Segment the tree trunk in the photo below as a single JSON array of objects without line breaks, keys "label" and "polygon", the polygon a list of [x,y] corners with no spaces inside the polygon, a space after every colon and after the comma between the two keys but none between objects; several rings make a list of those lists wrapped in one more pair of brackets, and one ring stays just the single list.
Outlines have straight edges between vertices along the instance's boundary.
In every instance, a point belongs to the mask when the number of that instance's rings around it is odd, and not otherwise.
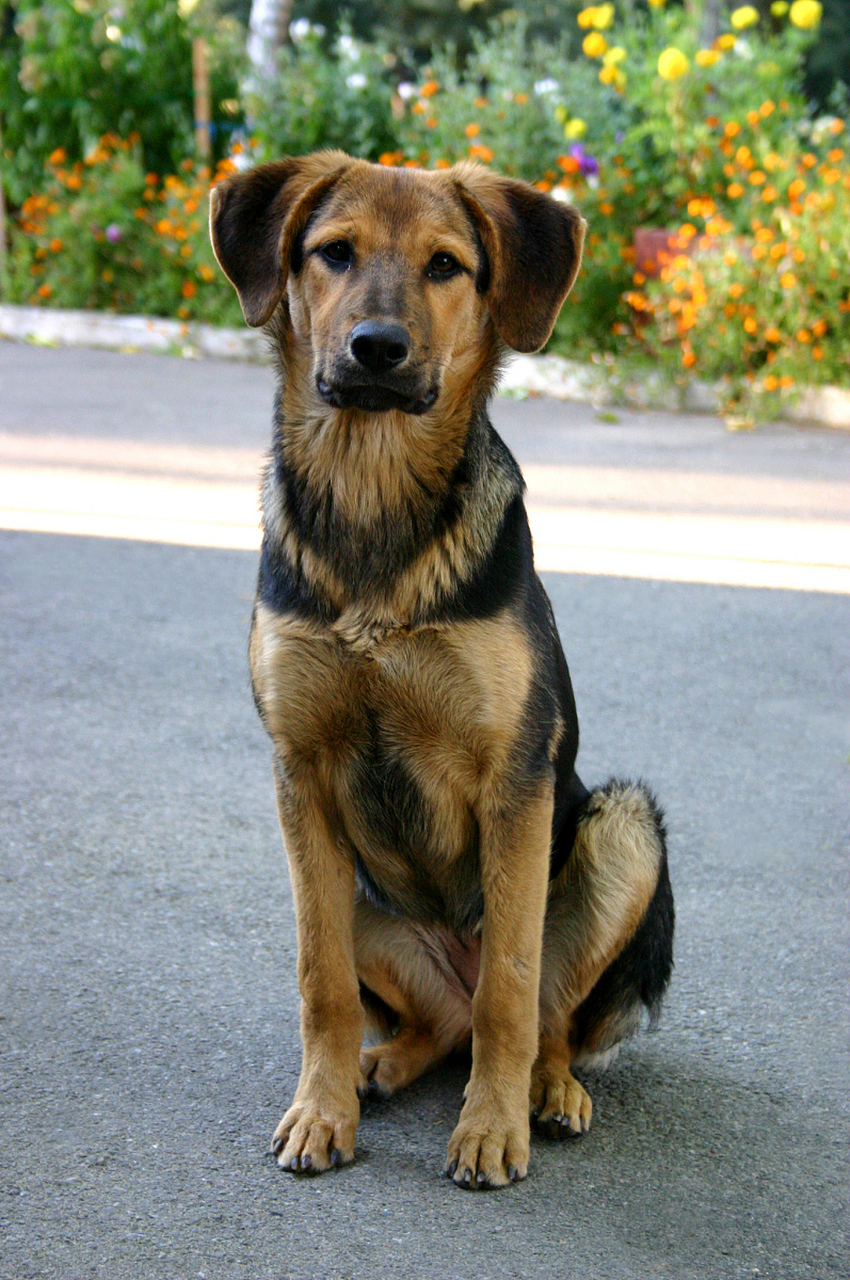
[{"label": "tree trunk", "polygon": [[247,47],[248,56],[255,70],[262,75],[272,75],[275,70],[275,55],[286,39],[294,0],[252,0],[251,6]]}]

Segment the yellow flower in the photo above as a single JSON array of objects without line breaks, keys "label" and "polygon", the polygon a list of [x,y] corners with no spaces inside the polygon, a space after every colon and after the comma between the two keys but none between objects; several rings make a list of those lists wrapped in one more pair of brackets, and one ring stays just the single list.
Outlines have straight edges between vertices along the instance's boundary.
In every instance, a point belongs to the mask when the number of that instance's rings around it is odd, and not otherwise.
[{"label": "yellow flower", "polygon": [[745,5],[733,11],[730,18],[731,24],[734,30],[739,31],[744,30],[757,24],[759,20],[759,14],[756,8],[751,5]]},{"label": "yellow flower", "polygon": [[811,30],[817,27],[821,21],[822,11],[822,4],[817,0],[796,0],[791,4],[789,16],[791,23],[801,29]]},{"label": "yellow flower", "polygon": [[787,270],[780,278],[780,285],[784,288],[792,288],[797,282],[796,276],[791,272]]},{"label": "yellow flower", "polygon": [[781,17],[788,13],[790,6],[787,0],[774,0],[774,3],[771,4],[770,11],[773,17]]},{"label": "yellow flower", "polygon": [[599,32],[594,30],[585,37],[582,44],[582,49],[586,56],[594,58],[601,57],[606,51],[608,47],[606,40]]},{"label": "yellow flower", "polygon": [[664,6],[665,0],[649,0],[650,6],[654,8],[660,8]]},{"label": "yellow flower", "polygon": [[595,7],[589,7],[579,12],[577,16],[577,22],[581,29],[585,29],[590,28],[593,24],[593,18],[595,14]]},{"label": "yellow flower", "polygon": [[728,50],[734,47],[735,41],[735,37],[729,33],[724,33],[717,38],[716,45],[720,50]]},{"label": "yellow flower", "polygon": [[699,50],[695,56],[695,60],[698,65],[702,67],[709,67],[715,64],[719,59],[721,55],[718,50]]},{"label": "yellow flower", "polygon": [[607,30],[613,24],[614,18],[614,5],[611,3],[604,3],[593,8],[593,16],[591,24],[596,30]]},{"label": "yellow flower", "polygon": [[599,70],[599,79],[602,84],[611,84],[615,82],[618,76],[617,66],[606,64]]},{"label": "yellow flower", "polygon": [[566,122],[564,129],[564,136],[569,140],[577,140],[584,136],[587,131],[587,125],[581,118],[575,118]]},{"label": "yellow flower", "polygon": [[608,49],[603,57],[603,61],[606,66],[615,66],[620,64],[626,59],[627,55],[625,48],[618,46],[613,46]]},{"label": "yellow flower", "polygon": [[665,49],[658,58],[658,73],[663,79],[671,81],[679,78],[686,74],[689,69],[689,59],[679,50],[672,46]]}]

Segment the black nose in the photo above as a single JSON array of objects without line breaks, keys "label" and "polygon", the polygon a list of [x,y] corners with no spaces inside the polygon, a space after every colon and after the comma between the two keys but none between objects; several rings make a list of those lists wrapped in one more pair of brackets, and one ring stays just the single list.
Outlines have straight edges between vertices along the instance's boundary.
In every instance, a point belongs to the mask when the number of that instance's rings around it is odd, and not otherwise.
[{"label": "black nose", "polygon": [[350,335],[350,349],[355,359],[373,374],[381,374],[403,363],[408,357],[410,345],[410,337],[405,328],[397,324],[389,324],[372,321],[363,321],[355,326]]}]

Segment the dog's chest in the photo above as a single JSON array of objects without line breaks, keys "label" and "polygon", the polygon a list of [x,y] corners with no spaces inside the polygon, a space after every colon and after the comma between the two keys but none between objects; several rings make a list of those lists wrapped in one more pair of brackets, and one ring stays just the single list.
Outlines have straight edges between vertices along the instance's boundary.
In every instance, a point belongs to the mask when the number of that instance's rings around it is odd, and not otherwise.
[{"label": "dog's chest", "polygon": [[478,851],[482,816],[503,804],[511,787],[516,743],[524,732],[532,670],[530,652],[523,631],[511,615],[438,629],[389,634],[364,650],[258,608],[252,640],[251,659],[256,696],[291,786],[313,786],[340,826],[356,858],[361,885],[380,904],[416,918],[442,919],[456,926],[471,926],[480,907]]}]

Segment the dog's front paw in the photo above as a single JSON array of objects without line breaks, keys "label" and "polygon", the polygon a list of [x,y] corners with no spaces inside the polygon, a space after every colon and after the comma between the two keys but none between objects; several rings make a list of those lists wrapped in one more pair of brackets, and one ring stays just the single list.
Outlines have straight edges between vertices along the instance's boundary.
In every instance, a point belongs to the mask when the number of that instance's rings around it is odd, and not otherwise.
[{"label": "dog's front paw", "polygon": [[592,1113],[592,1102],[590,1096],[567,1068],[549,1069],[545,1067],[536,1068],[532,1078],[530,1105],[537,1127],[549,1136],[554,1138],[577,1137],[589,1129]]},{"label": "dog's front paw", "polygon": [[519,1108],[515,1116],[506,1108],[475,1106],[467,1102],[464,1106],[459,1122],[449,1142],[447,1159],[444,1172],[458,1185],[468,1189],[501,1187],[524,1180],[527,1174],[529,1151],[529,1124],[527,1114]]},{"label": "dog's front paw", "polygon": [[302,1102],[295,1101],[284,1116],[274,1133],[271,1148],[281,1167],[293,1172],[308,1173],[321,1173],[333,1167],[350,1163],[354,1157],[354,1139],[359,1118],[359,1108],[351,1109],[305,1098]]}]

